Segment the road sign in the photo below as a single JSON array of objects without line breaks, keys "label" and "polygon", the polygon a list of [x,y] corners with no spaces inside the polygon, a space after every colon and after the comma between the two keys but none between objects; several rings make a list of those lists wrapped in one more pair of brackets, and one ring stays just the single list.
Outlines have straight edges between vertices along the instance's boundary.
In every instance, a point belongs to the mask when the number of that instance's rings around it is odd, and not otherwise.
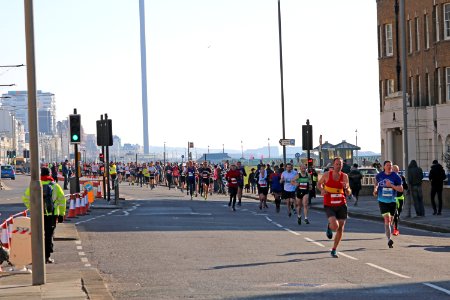
[{"label": "road sign", "polygon": [[295,139],[280,139],[279,142],[281,146],[295,146]]},{"label": "road sign", "polygon": [[295,158],[300,158],[300,153],[295,153]]}]

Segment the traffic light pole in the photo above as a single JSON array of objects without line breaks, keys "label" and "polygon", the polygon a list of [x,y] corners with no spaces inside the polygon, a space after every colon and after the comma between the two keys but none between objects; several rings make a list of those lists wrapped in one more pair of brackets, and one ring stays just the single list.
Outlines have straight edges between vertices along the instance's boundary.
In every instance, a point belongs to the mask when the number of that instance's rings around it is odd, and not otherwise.
[{"label": "traffic light pole", "polygon": [[[79,168],[78,149],[78,145],[76,142],[74,145],[75,167],[75,191],[76,193],[80,193],[79,174]],[[74,109],[74,113],[76,116],[77,112],[77,110],[75,107]]]},{"label": "traffic light pole", "polygon": [[[106,146],[105,164],[105,168],[107,181],[107,200],[109,203],[110,199],[110,176],[109,159],[109,146]],[[108,118],[107,114],[104,114],[105,118],[105,120],[108,120]],[[108,124],[108,122],[105,123]],[[108,130],[110,130],[109,128]]]},{"label": "traffic light pole", "polygon": [[[310,150],[312,147],[313,146],[309,144],[310,139],[308,137],[307,141],[308,139],[307,154],[307,164],[308,170],[310,166],[309,167],[310,155]],[[307,119],[306,125],[310,125],[309,119]],[[308,134],[311,134],[309,131]]]},{"label": "traffic light pole", "polygon": [[[105,158],[104,160],[105,154],[105,148],[106,147],[102,146],[103,163],[104,167],[103,172],[103,197],[106,201],[107,194],[106,196],[106,173]],[[103,120],[103,117],[102,118]]]}]

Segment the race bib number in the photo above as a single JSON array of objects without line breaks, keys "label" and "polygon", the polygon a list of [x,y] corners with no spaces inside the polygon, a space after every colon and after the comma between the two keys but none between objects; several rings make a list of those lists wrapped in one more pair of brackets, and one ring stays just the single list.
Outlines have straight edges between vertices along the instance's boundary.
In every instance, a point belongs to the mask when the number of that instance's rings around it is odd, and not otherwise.
[{"label": "race bib number", "polygon": [[382,191],[382,196],[385,197],[389,197],[387,198],[393,197],[393,190],[392,188],[388,188],[384,187]]},{"label": "race bib number", "polygon": [[299,183],[299,189],[304,190],[306,190],[308,186],[308,184],[306,183]]}]

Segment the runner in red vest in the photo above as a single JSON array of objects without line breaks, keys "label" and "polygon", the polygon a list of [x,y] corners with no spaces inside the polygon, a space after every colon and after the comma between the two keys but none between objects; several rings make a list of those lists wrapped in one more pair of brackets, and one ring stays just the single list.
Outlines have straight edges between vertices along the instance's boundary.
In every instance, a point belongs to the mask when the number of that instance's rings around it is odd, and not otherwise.
[{"label": "runner in red vest", "polygon": [[336,235],[334,241],[334,245],[330,253],[332,257],[337,258],[338,255],[336,250],[342,238],[347,215],[346,195],[350,195],[351,191],[349,187],[349,182],[347,174],[341,172],[343,163],[342,158],[336,157],[333,162],[333,169],[323,175],[318,183],[318,187],[324,197],[324,206],[328,220],[328,225],[326,234],[329,239],[332,239],[333,235],[332,231],[336,231]]}]

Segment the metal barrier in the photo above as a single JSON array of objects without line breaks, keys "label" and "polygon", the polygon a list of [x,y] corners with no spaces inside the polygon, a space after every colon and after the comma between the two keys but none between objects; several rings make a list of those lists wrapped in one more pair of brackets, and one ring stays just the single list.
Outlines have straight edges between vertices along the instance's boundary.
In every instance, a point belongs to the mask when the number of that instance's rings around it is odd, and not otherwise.
[{"label": "metal barrier", "polygon": [[361,183],[364,187],[364,185],[371,186],[373,186],[374,185],[376,180],[375,177],[376,176],[364,175],[361,181]]}]

